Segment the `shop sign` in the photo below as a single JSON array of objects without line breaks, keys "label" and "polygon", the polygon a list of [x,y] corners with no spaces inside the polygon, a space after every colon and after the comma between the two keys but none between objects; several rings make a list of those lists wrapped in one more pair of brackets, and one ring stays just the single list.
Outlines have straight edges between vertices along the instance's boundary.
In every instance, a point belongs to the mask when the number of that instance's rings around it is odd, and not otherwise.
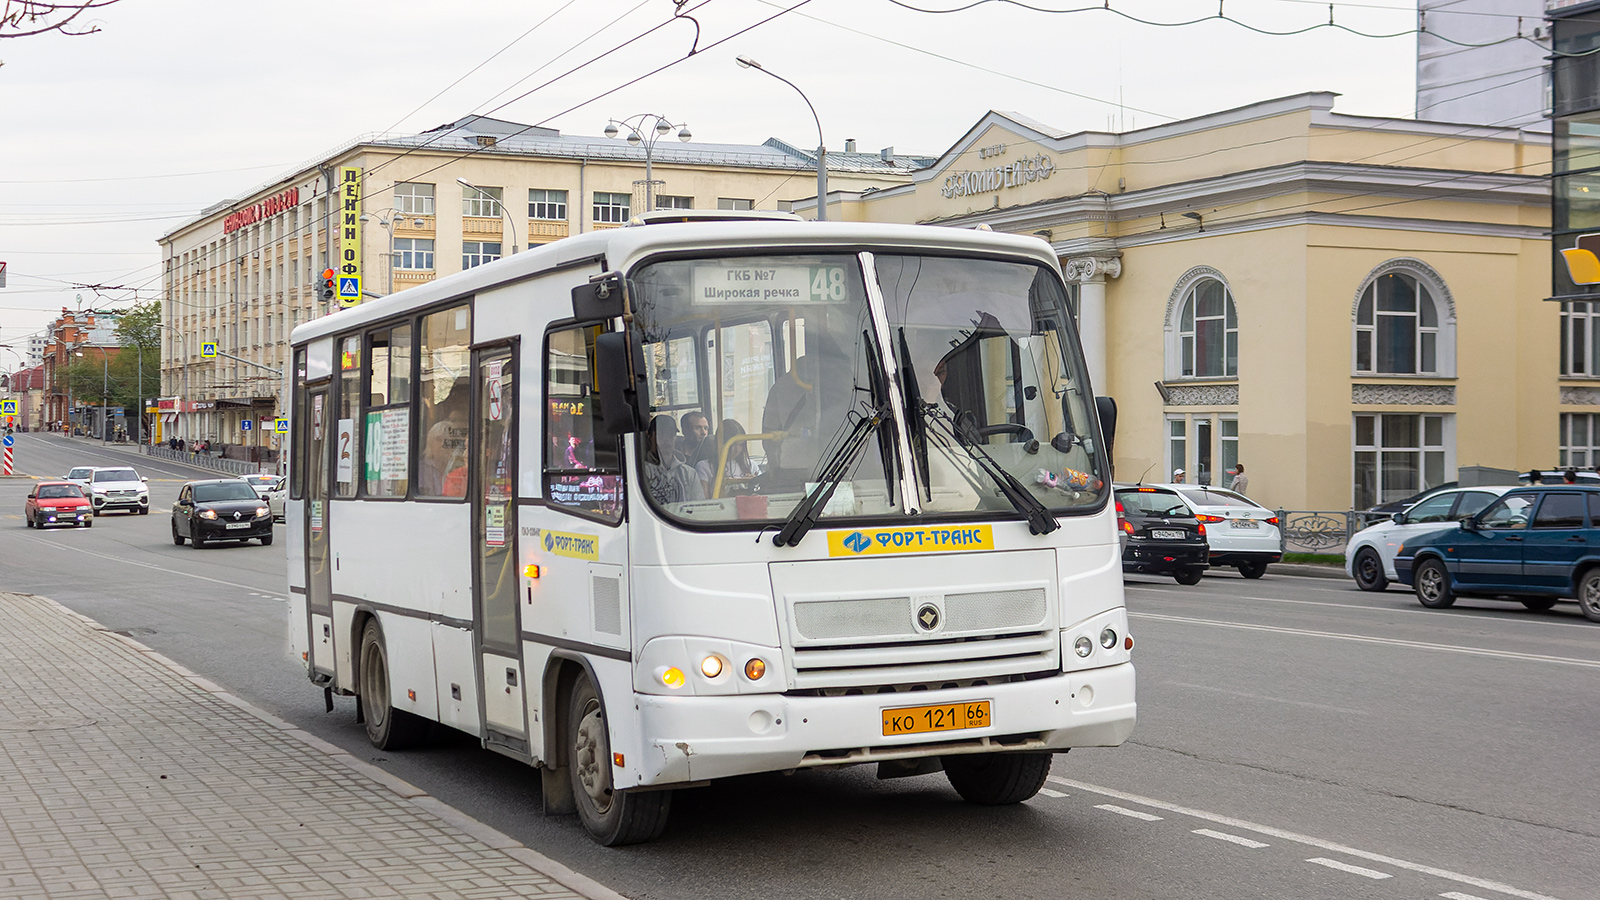
[{"label": "shop sign", "polygon": [[952,173],[946,178],[941,190],[944,197],[952,198],[997,191],[1047,179],[1052,175],[1056,167],[1051,158],[1043,154],[1036,154],[1005,165],[976,170],[969,170]]},{"label": "shop sign", "polygon": [[359,221],[362,203],[362,169],[358,167],[340,167],[340,250],[339,265],[336,273],[338,302],[342,308],[359,305],[361,301],[361,245]]},{"label": "shop sign", "polygon": [[224,218],[224,233],[229,234],[241,228],[290,209],[299,205],[298,188],[290,188],[268,199],[236,211]]}]

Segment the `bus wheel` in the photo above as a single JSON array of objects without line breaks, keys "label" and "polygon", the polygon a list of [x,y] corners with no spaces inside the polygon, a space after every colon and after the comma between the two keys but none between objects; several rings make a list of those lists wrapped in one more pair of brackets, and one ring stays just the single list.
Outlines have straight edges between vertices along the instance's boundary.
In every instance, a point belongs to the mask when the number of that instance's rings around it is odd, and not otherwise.
[{"label": "bus wheel", "polygon": [[410,713],[393,709],[390,703],[390,677],[385,643],[376,618],[367,622],[363,630],[360,650],[359,693],[369,741],[377,748],[385,750],[402,750],[417,745],[426,733],[428,722]]},{"label": "bus wheel", "polygon": [[1052,763],[1052,754],[1037,752],[1018,752],[949,756],[943,757],[942,762],[947,777],[952,786],[966,801],[982,805],[1006,805],[1020,803],[1034,796],[1044,784]]},{"label": "bus wheel", "polygon": [[592,837],[603,846],[616,846],[651,841],[664,830],[670,809],[671,791],[614,791],[612,777],[612,763],[605,712],[595,688],[587,674],[580,674],[573,685],[568,710],[566,731],[570,756],[567,767],[580,820]]}]

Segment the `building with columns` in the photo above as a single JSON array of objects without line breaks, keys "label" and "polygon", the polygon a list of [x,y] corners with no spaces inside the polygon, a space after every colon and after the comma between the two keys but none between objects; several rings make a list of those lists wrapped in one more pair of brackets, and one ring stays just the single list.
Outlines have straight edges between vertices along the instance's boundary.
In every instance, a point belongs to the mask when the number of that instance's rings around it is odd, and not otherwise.
[{"label": "building with columns", "polygon": [[[345,278],[341,215],[344,171],[356,171],[359,213],[349,228],[360,270],[359,297],[379,297],[574,234],[626,225],[634,213],[655,209],[781,209],[816,194],[816,155],[775,138],[755,145],[678,140],[690,133],[675,123],[660,131],[652,119],[629,118],[614,138],[575,135],[479,116],[469,116],[417,135],[363,136],[276,180],[212,205],[160,238],[164,268],[161,434],[188,440],[207,439],[252,453],[273,443],[260,428],[280,414],[289,335],[295,326],[339,308],[321,296],[321,272],[335,264]],[[849,139],[843,151],[827,153],[828,180],[847,195],[908,183],[910,173],[932,159],[884,150],[862,154]]]},{"label": "building with columns", "polygon": [[1119,480],[1167,481],[1181,467],[1190,482],[1227,483],[1240,462],[1247,464],[1250,495],[1273,507],[1328,510],[1363,508],[1454,479],[1465,465],[1519,470],[1552,467],[1567,453],[1560,409],[1560,310],[1550,297],[1549,136],[1513,128],[1354,116],[1335,112],[1333,93],[1306,93],[1120,134],[1058,129],[1014,113],[989,112],[909,184],[831,200],[830,218],[977,227],[1035,235],[1053,247],[1073,288],[1077,320],[1097,392],[1115,397],[1121,409],[1114,458]]}]

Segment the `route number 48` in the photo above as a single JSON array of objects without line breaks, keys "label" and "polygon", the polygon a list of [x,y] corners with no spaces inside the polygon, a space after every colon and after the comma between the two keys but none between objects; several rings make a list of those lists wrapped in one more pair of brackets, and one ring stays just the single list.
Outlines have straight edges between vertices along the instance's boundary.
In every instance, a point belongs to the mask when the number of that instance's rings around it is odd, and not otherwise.
[{"label": "route number 48", "polygon": [[846,301],[847,293],[844,267],[816,267],[813,271],[810,288],[812,302],[822,302],[837,303]]}]

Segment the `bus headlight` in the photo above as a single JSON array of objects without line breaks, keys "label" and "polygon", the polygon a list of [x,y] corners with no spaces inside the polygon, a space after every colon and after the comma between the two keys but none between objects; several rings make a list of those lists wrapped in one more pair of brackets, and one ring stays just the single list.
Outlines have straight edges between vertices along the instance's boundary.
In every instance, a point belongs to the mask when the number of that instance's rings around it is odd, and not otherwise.
[{"label": "bus headlight", "polygon": [[663,636],[647,640],[635,657],[634,684],[636,690],[643,694],[710,696],[767,693],[784,690],[784,679],[772,677],[768,670],[769,662],[781,658],[781,650],[763,645],[697,636]]},{"label": "bus headlight", "polygon": [[1101,647],[1107,650],[1111,650],[1116,646],[1118,637],[1117,632],[1112,628],[1108,627],[1101,632],[1099,639]]},{"label": "bus headlight", "polygon": [[1061,655],[1063,671],[1080,671],[1131,663],[1132,638],[1128,636],[1128,623],[1126,609],[1118,606],[1061,628]]},{"label": "bus headlight", "polygon": [[1092,641],[1086,636],[1079,636],[1074,643],[1074,649],[1077,655],[1082,658],[1086,658],[1091,654],[1093,647]]},{"label": "bus headlight", "polygon": [[703,675],[709,679],[714,679],[718,677],[722,674],[724,668],[722,659],[718,656],[714,655],[710,655],[701,660],[700,669]]},{"label": "bus headlight", "polygon": [[745,677],[751,681],[758,681],[763,677],[766,671],[766,664],[761,658],[752,658],[745,663],[744,671]]},{"label": "bus headlight", "polygon": [[675,690],[681,689],[686,681],[684,674],[679,668],[667,666],[657,670],[657,677],[661,684],[668,688]]}]

